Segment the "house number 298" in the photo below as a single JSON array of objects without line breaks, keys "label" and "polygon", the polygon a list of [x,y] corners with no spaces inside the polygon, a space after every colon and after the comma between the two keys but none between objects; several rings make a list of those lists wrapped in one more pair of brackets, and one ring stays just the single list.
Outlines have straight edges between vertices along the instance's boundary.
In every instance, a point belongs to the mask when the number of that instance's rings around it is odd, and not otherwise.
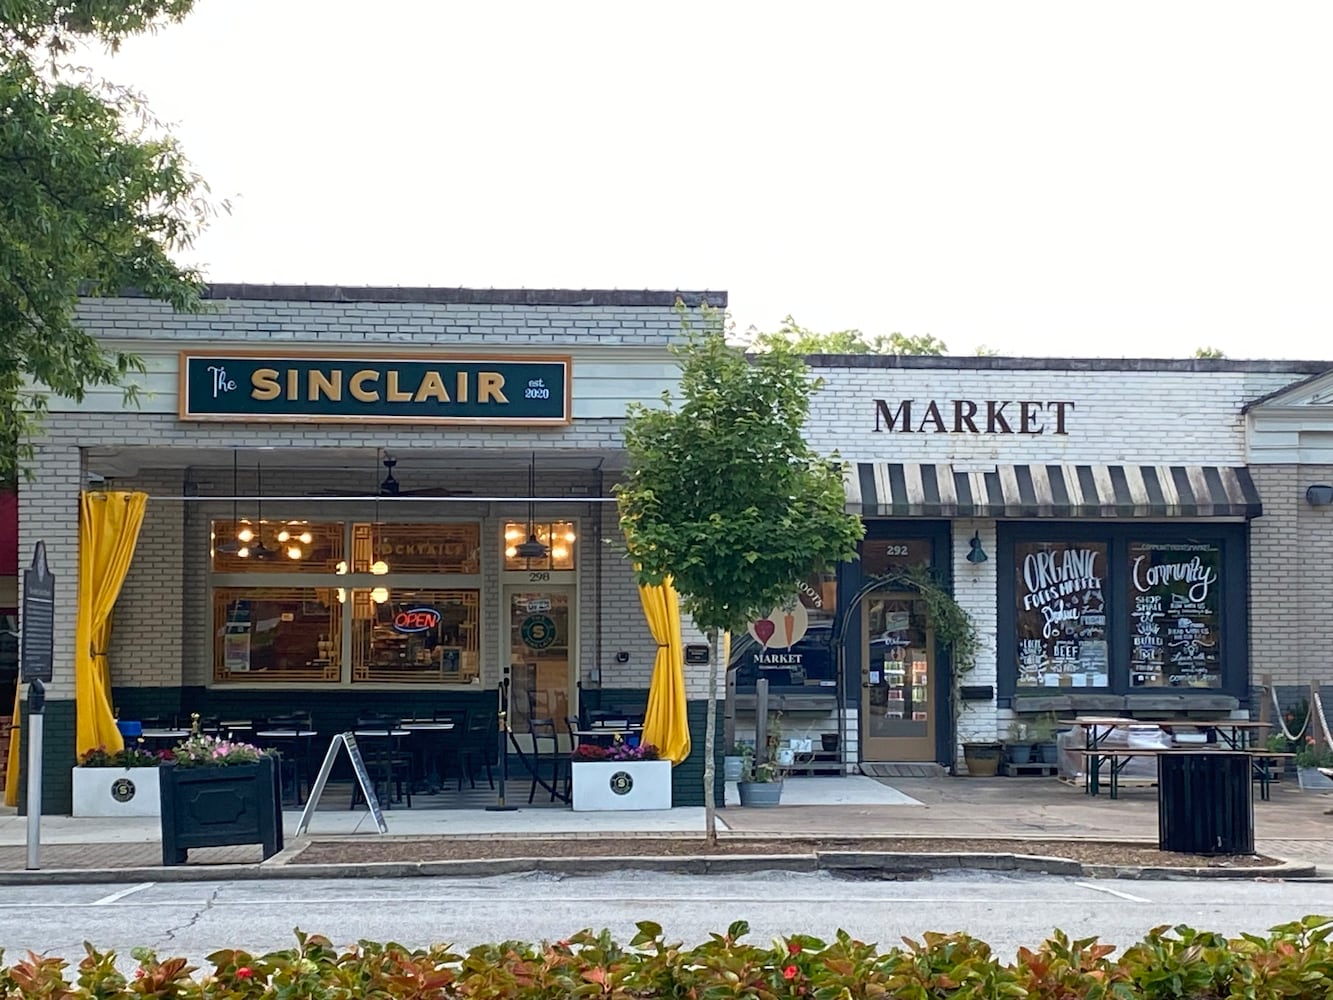
[{"label": "house number 298", "polygon": [[545,582],[550,580],[550,571],[533,571],[528,574],[529,582],[533,583],[540,582]]}]

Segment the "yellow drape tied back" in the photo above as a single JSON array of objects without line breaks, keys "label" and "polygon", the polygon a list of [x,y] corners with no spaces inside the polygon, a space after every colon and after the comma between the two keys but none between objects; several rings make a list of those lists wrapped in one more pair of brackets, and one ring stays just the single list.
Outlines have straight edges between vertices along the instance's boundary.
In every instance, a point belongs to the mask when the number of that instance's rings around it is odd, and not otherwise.
[{"label": "yellow drape tied back", "polygon": [[4,792],[4,801],[6,806],[17,806],[20,776],[20,693],[23,685],[17,683],[15,695],[9,743],[9,752],[6,769],[6,782]]},{"label": "yellow drape tied back", "polygon": [[686,696],[683,672],[683,652],[678,595],[669,579],[659,586],[639,586],[639,593],[646,620],[653,639],[658,645],[645,715],[642,741],[657,747],[663,759],[670,759],[674,766],[687,758],[691,748],[688,724]]},{"label": "yellow drape tied back", "polygon": [[100,746],[117,751],[124,745],[116,725],[111,700],[111,679],[106,653],[111,633],[111,615],[132,561],[146,509],[147,495],[140,492],[82,493],[80,507],[80,530],[78,610],[75,634],[76,750],[80,754]]}]

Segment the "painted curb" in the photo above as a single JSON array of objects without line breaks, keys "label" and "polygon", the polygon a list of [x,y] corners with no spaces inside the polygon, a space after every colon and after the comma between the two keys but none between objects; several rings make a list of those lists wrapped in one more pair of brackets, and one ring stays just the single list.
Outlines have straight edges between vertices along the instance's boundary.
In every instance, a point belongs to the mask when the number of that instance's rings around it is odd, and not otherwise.
[{"label": "painted curb", "polygon": [[1317,879],[1316,865],[1288,861],[1276,866],[1219,868],[1210,867],[1178,868],[1084,864],[1067,859],[1018,854],[872,852],[830,851],[795,855],[719,855],[544,858],[524,857],[411,862],[369,862],[332,864],[268,863],[228,865],[195,865],[106,869],[53,869],[0,872],[0,885],[106,884],[140,882],[179,883],[213,881],[245,881],[291,879],[477,877],[538,872],[569,875],[598,875],[631,870],[700,875],[745,874],[777,870],[805,873],[820,871],[867,871],[885,874],[966,871],[1010,871],[1063,876],[1146,880],[1235,879]]}]

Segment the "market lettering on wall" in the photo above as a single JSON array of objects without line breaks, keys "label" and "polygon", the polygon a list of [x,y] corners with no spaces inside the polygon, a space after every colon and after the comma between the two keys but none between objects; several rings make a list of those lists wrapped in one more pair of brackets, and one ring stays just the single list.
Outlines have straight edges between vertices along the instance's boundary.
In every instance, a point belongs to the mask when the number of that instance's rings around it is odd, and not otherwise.
[{"label": "market lettering on wall", "polygon": [[200,354],[181,353],[179,418],[186,420],[297,421],[309,422],[360,421],[416,423],[541,425],[570,423],[571,359],[563,356],[462,357],[328,354],[232,352]]},{"label": "market lettering on wall", "polygon": [[1040,435],[1048,432],[1059,435],[1067,435],[1067,414],[1075,410],[1076,405],[1074,401],[994,400],[977,401],[964,399],[936,401],[899,400],[895,405],[884,399],[875,399],[875,432],[894,431],[910,433],[1001,434]]}]

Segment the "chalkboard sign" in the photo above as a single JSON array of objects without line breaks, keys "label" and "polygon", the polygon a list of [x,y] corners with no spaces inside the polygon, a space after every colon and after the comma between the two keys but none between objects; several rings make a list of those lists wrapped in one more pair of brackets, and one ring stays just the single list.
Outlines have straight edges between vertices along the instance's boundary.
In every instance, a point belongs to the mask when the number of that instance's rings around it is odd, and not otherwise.
[{"label": "chalkboard sign", "polygon": [[1015,580],[1017,639],[1018,687],[1103,688],[1109,685],[1109,663],[1107,641],[1107,619],[1103,589],[1108,563],[1105,542],[1023,542],[1015,545]]},{"label": "chalkboard sign", "polygon": [[375,786],[368,773],[364,759],[360,753],[354,734],[349,731],[334,736],[311,790],[296,830],[298,837],[306,831],[332,770],[340,746],[345,747],[372,817],[380,833],[385,835],[388,830],[375,790]]},{"label": "chalkboard sign", "polygon": [[51,682],[53,678],[53,654],[55,579],[48,566],[44,541],[36,543],[32,565],[24,571],[23,599],[20,617],[21,639],[20,662],[22,683],[30,683],[35,680]]},{"label": "chalkboard sign", "polygon": [[1131,685],[1142,687],[1215,687],[1220,685],[1220,548],[1214,543],[1156,543],[1136,542],[1129,545],[1130,657]]}]

